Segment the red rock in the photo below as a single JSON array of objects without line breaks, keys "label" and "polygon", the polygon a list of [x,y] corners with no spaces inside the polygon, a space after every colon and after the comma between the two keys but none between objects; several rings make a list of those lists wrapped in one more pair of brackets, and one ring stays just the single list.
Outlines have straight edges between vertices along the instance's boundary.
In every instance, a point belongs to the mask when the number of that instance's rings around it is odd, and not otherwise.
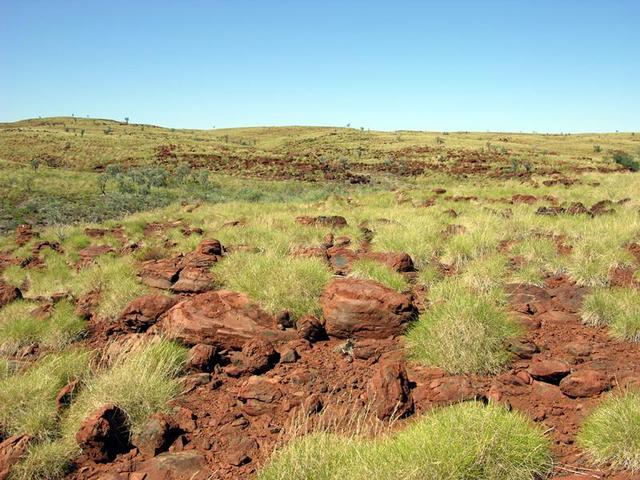
[{"label": "red rock", "polygon": [[146,261],[141,264],[139,271],[139,276],[143,284],[156,288],[165,289],[170,289],[173,284],[177,281],[181,270],[181,265],[182,257],[175,257],[173,258]]},{"label": "red rock", "polygon": [[404,362],[389,360],[381,362],[367,385],[367,390],[366,395],[369,402],[371,402],[372,411],[375,412],[379,419],[402,418],[412,413],[414,407]]},{"label": "red rock", "polygon": [[139,297],[135,299],[126,306],[119,318],[118,322],[126,328],[126,330],[133,332],[141,332],[145,331],[151,326],[156,323],[160,316],[176,304],[179,299],[161,295],[156,295],[152,294]]},{"label": "red rock", "polygon": [[349,272],[353,264],[358,258],[357,252],[345,247],[333,247],[327,250],[327,255],[328,255],[330,264],[336,273],[344,274]]},{"label": "red rock", "polygon": [[513,196],[512,194],[511,202],[515,204],[516,203],[532,204],[536,202],[538,198],[532,195],[520,194],[514,194]]},{"label": "red rock", "polygon": [[110,461],[118,454],[130,450],[129,437],[129,428],[127,414],[115,404],[105,404],[84,420],[75,436],[78,445],[86,456],[99,463]]},{"label": "red rock", "polygon": [[242,349],[243,363],[246,370],[247,371],[253,374],[260,374],[265,372],[272,368],[279,361],[279,355],[271,342],[262,338],[254,338],[247,342]]},{"label": "red rock", "polygon": [[362,255],[359,257],[379,262],[398,272],[409,272],[414,271],[414,264],[411,258],[407,253],[401,252],[369,252]]},{"label": "red rock", "polygon": [[75,308],[74,313],[78,316],[84,319],[90,319],[94,314],[98,308],[100,299],[100,295],[99,291],[92,291],[78,298]]},{"label": "red rock", "polygon": [[273,379],[269,379],[257,376],[251,376],[238,392],[238,398],[241,403],[241,409],[246,415],[255,416],[263,414],[273,410],[277,406],[273,404],[277,402],[282,398],[282,393],[277,384]]},{"label": "red rock", "polygon": [[305,216],[300,216],[296,218],[296,223],[304,225],[327,227],[338,228],[342,228],[347,226],[347,222],[345,218],[341,216],[333,215],[335,216],[319,216],[315,217]]},{"label": "red rock", "polygon": [[584,369],[575,372],[563,378],[559,385],[561,392],[572,398],[583,398],[598,395],[611,387],[610,381],[606,374],[598,370]]},{"label": "red rock", "polygon": [[81,265],[87,265],[92,262],[98,257],[106,254],[114,252],[113,248],[108,245],[92,245],[83,249],[78,252],[80,258],[79,263]]},{"label": "red rock", "polygon": [[304,258],[319,258],[323,260],[328,261],[329,258],[327,253],[327,249],[322,247],[308,246],[295,246],[291,251],[291,255],[295,257]]},{"label": "red rock", "polygon": [[326,331],[331,336],[339,338],[385,338],[403,334],[408,324],[417,316],[417,310],[408,295],[401,294],[375,281],[346,278],[335,280],[326,287],[321,299],[323,314],[326,324]]},{"label": "red rock", "polygon": [[190,349],[187,356],[186,366],[190,370],[202,372],[211,372],[218,360],[217,349],[215,346],[204,344],[197,344]]},{"label": "red rock", "polygon": [[172,291],[180,293],[201,293],[212,289],[214,285],[213,277],[208,268],[204,268],[195,266],[187,266],[180,271],[177,281],[170,287]]},{"label": "red rock", "polygon": [[[188,345],[194,345],[201,343],[221,346],[225,348],[240,349],[249,340],[262,333],[268,334],[275,325],[273,317],[257,305],[251,302],[246,295],[226,290],[220,290],[203,293],[185,300],[172,307],[157,324],[158,329],[171,338],[179,340]],[[276,331],[272,330],[273,334],[277,335]]]},{"label": "red rock", "polygon": [[218,240],[214,239],[204,239],[196,248],[196,252],[202,254],[211,256],[212,255],[218,256],[222,256],[224,250],[222,244]]},{"label": "red rock", "polygon": [[528,372],[534,379],[549,383],[558,384],[562,378],[570,373],[570,366],[565,362],[559,360],[555,360],[544,360],[534,363],[529,367]]},{"label": "red rock", "polygon": [[70,405],[77,393],[79,383],[77,380],[71,382],[66,385],[60,390],[56,396],[56,405],[59,411],[60,410]]},{"label": "red rock", "polygon": [[18,246],[22,246],[29,242],[32,238],[37,237],[37,233],[33,232],[32,226],[27,224],[21,224],[16,229],[16,237],[15,241]]},{"label": "red rock", "polygon": [[327,338],[324,322],[311,315],[305,315],[298,320],[296,325],[297,327],[297,332],[299,337],[312,343],[323,340]]},{"label": "red rock", "polygon": [[132,441],[133,445],[146,457],[153,457],[167,450],[177,433],[177,427],[168,416],[159,413],[151,416],[145,423],[137,434],[133,436]]},{"label": "red rock", "polygon": [[211,478],[212,474],[202,453],[192,450],[186,450],[184,451],[163,453],[144,462],[137,471],[131,474],[131,477],[138,474],[141,480],[207,480]]},{"label": "red rock", "polygon": [[8,284],[1,279],[0,280],[0,308],[6,305],[15,300],[22,298],[22,294],[19,289]]},{"label": "red rock", "polygon": [[32,437],[28,435],[16,435],[6,438],[4,441],[0,442],[0,480],[5,480],[9,478],[9,474],[12,467],[19,462],[26,452]]},{"label": "red rock", "polygon": [[463,377],[445,377],[443,378],[435,379],[430,382],[429,387],[431,390],[429,397],[434,401],[441,404],[449,404],[474,399],[476,395],[470,380]]}]

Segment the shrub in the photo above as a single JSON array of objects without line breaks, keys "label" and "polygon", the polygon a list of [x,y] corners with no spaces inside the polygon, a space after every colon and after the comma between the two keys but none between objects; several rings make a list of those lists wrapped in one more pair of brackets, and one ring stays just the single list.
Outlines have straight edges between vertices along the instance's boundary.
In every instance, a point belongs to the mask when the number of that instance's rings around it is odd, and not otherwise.
[{"label": "shrub", "polygon": [[636,391],[628,391],[623,394],[611,396],[598,405],[592,413],[586,418],[577,438],[578,443],[588,454],[596,464],[608,464],[615,468],[621,468],[636,471],[640,470],[640,393]]},{"label": "shrub", "polygon": [[277,452],[258,476],[258,480],[317,480],[335,480],[346,478],[357,480],[379,479],[388,480],[401,478],[409,480],[438,479],[514,480],[542,478],[549,474],[552,466],[550,443],[541,430],[523,415],[492,404],[485,406],[477,402],[467,402],[435,410],[396,434],[375,440],[365,440],[352,436],[340,436],[324,433],[316,433],[294,441]]},{"label": "shrub", "polygon": [[632,155],[626,152],[622,151],[617,151],[612,154],[613,161],[617,164],[631,171],[636,172],[640,170],[640,163],[634,159]]},{"label": "shrub", "polygon": [[519,329],[499,302],[503,292],[494,289],[489,295],[482,295],[467,288],[461,283],[449,279],[436,285],[431,292],[432,307],[424,313],[408,332],[407,341],[412,356],[418,361],[442,368],[451,373],[497,373],[509,361],[510,355],[505,346],[506,342],[519,334]]}]

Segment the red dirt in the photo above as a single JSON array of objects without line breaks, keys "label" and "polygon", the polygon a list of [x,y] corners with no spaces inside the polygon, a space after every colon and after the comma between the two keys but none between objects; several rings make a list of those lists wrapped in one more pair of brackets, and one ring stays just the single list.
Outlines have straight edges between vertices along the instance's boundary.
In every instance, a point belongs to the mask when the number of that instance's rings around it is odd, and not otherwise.
[{"label": "red dirt", "polygon": [[[509,368],[497,376],[449,375],[441,370],[411,363],[407,365],[407,380],[388,378],[403,375],[400,365],[404,355],[401,339],[341,341],[335,340],[321,341],[312,345],[301,339],[276,345],[281,360],[265,373],[253,376],[233,365],[236,352],[219,353],[224,360],[209,373],[194,373],[185,379],[185,393],[174,401],[174,411],[168,417],[177,430],[168,449],[171,453],[187,450],[200,452],[211,471],[211,478],[224,480],[251,477],[281,439],[282,433],[300,408],[310,414],[332,405],[352,405],[352,409],[363,409],[373,384],[390,381],[378,389],[406,397],[407,385],[412,389],[404,411],[422,413],[436,406],[467,399],[477,398],[500,402],[525,413],[549,430],[557,463],[555,479],[579,473],[585,478],[628,480],[638,477],[625,472],[617,473],[593,468],[575,443],[575,437],[582,420],[600,401],[609,386],[614,389],[639,381],[640,345],[612,340],[605,329],[583,326],[577,313],[586,289],[575,286],[563,277],[548,280],[545,288],[516,285],[509,286],[512,296],[512,308],[526,328],[525,336],[510,348],[517,354]],[[85,456],[79,458],[68,478],[76,480],[106,478],[133,480],[146,459],[136,448],[107,464],[96,464]],[[591,395],[584,398],[570,398],[563,391],[573,395]],[[530,373],[548,381],[533,380]],[[545,377],[543,371],[558,372]],[[559,378],[570,373],[558,386]],[[396,423],[401,429],[404,419]],[[371,384],[371,377],[379,378]]]}]

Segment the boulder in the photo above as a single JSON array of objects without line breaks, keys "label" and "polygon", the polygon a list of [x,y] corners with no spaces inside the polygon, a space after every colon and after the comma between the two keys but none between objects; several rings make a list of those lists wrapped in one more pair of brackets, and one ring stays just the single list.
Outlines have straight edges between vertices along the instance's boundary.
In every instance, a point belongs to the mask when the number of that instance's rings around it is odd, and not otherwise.
[{"label": "boulder", "polygon": [[410,296],[399,293],[375,281],[349,278],[335,280],[327,286],[322,296],[321,301],[326,330],[329,336],[346,339],[351,338],[385,338],[402,334],[410,322],[417,317],[417,309],[413,304]]},{"label": "boulder", "polygon": [[161,295],[156,295],[152,294],[139,297],[135,299],[127,305],[120,316],[118,321],[126,330],[134,332],[144,332],[151,326],[156,323],[160,316],[176,304],[179,299]]},{"label": "boulder", "polygon": [[360,258],[369,259],[381,263],[398,272],[409,272],[414,271],[414,264],[411,258],[407,253],[401,252],[369,252],[362,255]]},{"label": "boulder", "polygon": [[212,473],[207,466],[207,462],[203,454],[194,450],[186,450],[184,451],[163,453],[144,462],[137,471],[131,474],[130,479],[137,478],[145,480],[206,480],[211,478]]},{"label": "boulder", "polygon": [[11,467],[19,462],[26,452],[32,437],[28,435],[16,435],[6,438],[4,441],[0,442],[0,480],[8,480]]},{"label": "boulder", "polygon": [[528,372],[534,379],[549,383],[555,384],[557,385],[561,379],[570,373],[570,367],[565,361],[551,359],[549,360],[544,360],[534,363],[529,367]]},{"label": "boulder", "polygon": [[211,372],[218,360],[217,349],[215,346],[204,344],[196,344],[188,352],[186,365],[189,370],[203,372]]},{"label": "boulder", "polygon": [[1,279],[0,280],[0,308],[15,300],[22,298],[21,290],[8,284]]},{"label": "boulder", "polygon": [[311,315],[304,315],[296,322],[298,336],[312,343],[315,342],[327,339],[327,334],[325,329],[325,325],[323,321]]},{"label": "boulder", "polygon": [[149,260],[141,263],[139,270],[139,276],[142,283],[151,287],[162,289],[169,289],[178,279],[181,268],[182,256],[177,257],[157,260]]},{"label": "boulder", "polygon": [[126,452],[130,450],[129,435],[129,425],[126,413],[120,408],[113,404],[105,404],[84,420],[75,436],[78,445],[87,457],[98,463],[108,462],[114,459],[117,454]]},{"label": "boulder", "polygon": [[247,342],[242,349],[242,359],[243,365],[247,372],[258,375],[269,370],[278,363],[280,356],[274,347],[272,343],[265,339],[261,338],[254,338]]},{"label": "boulder", "polygon": [[60,390],[56,396],[56,406],[58,410],[62,410],[70,405],[77,393],[79,387],[79,383],[76,379],[67,384]]},{"label": "boulder", "polygon": [[213,277],[209,271],[209,267],[187,266],[180,271],[177,281],[170,287],[172,291],[180,293],[201,293],[212,289],[214,284]]},{"label": "boulder", "polygon": [[349,272],[353,263],[358,259],[358,254],[354,251],[345,247],[332,247],[327,250],[327,255],[328,255],[330,264],[336,273],[341,274],[345,274]]},{"label": "boulder", "polygon": [[76,304],[74,314],[86,320],[91,318],[94,314],[99,306],[100,298],[100,292],[96,290],[83,295],[78,298]]},{"label": "boulder", "polygon": [[275,328],[275,321],[273,317],[257,305],[251,302],[245,294],[225,290],[220,290],[203,293],[184,300],[167,311],[157,325],[159,330],[171,338],[179,340],[187,345],[195,345],[201,343],[219,346],[223,348],[240,349],[249,340],[262,333],[268,334],[270,329]]},{"label": "boulder", "polygon": [[380,420],[405,417],[413,412],[413,398],[412,398],[404,362],[388,360],[380,363],[378,367],[367,385],[366,397],[371,404],[372,410]]},{"label": "boulder", "polygon": [[584,398],[598,395],[611,387],[610,379],[604,372],[590,369],[582,369],[567,376],[561,380],[559,386],[562,393],[572,398]]},{"label": "boulder", "polygon": [[145,423],[137,434],[133,436],[132,441],[133,445],[146,457],[153,457],[167,450],[172,442],[177,436],[179,430],[169,416],[158,413],[151,416]]}]

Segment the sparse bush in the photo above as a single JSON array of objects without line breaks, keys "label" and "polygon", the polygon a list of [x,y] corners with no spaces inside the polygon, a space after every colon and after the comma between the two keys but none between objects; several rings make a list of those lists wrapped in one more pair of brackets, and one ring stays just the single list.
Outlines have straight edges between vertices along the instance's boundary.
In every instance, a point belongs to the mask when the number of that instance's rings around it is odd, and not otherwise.
[{"label": "sparse bush", "polygon": [[597,144],[593,146],[593,152],[596,153],[600,153],[602,152],[602,148],[601,145]]},{"label": "sparse bush", "polygon": [[612,154],[613,161],[617,164],[623,167],[628,170],[635,172],[640,171],[640,162],[634,159],[632,155],[626,152],[621,151],[617,151]]},{"label": "sparse bush", "polygon": [[634,389],[621,394],[615,394],[600,403],[590,415],[586,418],[578,435],[578,443],[597,465],[609,465],[614,468],[628,469],[634,472],[640,470],[640,394]]}]

